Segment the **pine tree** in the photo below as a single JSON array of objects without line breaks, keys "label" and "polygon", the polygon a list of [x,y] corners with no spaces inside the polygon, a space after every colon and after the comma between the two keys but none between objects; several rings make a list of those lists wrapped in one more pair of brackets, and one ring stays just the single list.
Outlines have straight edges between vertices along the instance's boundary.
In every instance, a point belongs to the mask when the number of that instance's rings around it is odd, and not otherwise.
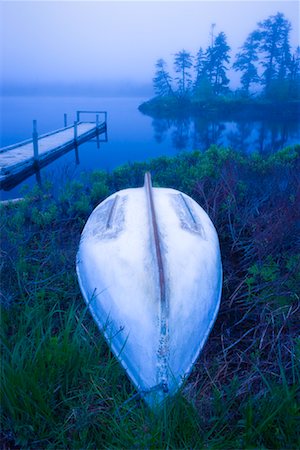
[{"label": "pine tree", "polygon": [[206,54],[201,46],[196,56],[196,62],[194,67],[195,71],[194,94],[195,98],[200,101],[206,101],[212,98],[213,96],[212,86],[206,72],[207,66]]},{"label": "pine tree", "polygon": [[259,50],[262,56],[261,61],[261,65],[263,69],[262,80],[265,90],[265,94],[269,97],[274,91],[273,86],[273,82],[286,80],[287,73],[287,69],[290,63],[291,59],[289,39],[289,35],[291,28],[290,22],[285,18],[283,13],[278,13],[275,15],[270,17],[263,21],[258,23],[259,46]]},{"label": "pine tree", "polygon": [[299,100],[300,98],[300,47],[298,46],[295,51],[291,57],[291,59],[289,67],[289,77],[288,75],[289,83],[289,96],[294,99]]},{"label": "pine tree", "polygon": [[214,93],[217,95],[224,93],[228,90],[229,78],[228,80],[226,73],[229,67],[225,64],[228,64],[230,59],[229,53],[230,49],[229,45],[227,44],[227,40],[226,36],[224,32],[220,32],[214,41],[212,46],[209,47],[206,52],[206,67],[205,67],[207,76],[213,88]]},{"label": "pine tree", "polygon": [[195,69],[196,74],[195,81],[195,87],[197,87],[198,86],[200,81],[205,75],[205,70],[206,62],[205,53],[201,46],[196,56],[196,62],[194,67]]},{"label": "pine tree", "polygon": [[257,66],[258,56],[259,34],[255,32],[250,33],[242,47],[240,52],[236,56],[236,60],[233,65],[233,68],[237,71],[242,71],[241,82],[245,94],[249,96],[249,91],[251,83],[258,83],[260,80],[258,73]]},{"label": "pine tree", "polygon": [[166,69],[166,62],[162,59],[158,59],[158,60],[155,67],[156,67],[155,77],[153,79],[153,84],[156,95],[161,96],[165,96],[173,94],[173,91],[171,83],[172,83],[172,78],[169,74]]},{"label": "pine tree", "polygon": [[191,86],[191,75],[190,70],[193,64],[191,54],[185,50],[181,50],[181,51],[175,54],[174,64],[175,72],[181,74],[177,78],[178,90],[180,96],[183,97],[187,96]]}]

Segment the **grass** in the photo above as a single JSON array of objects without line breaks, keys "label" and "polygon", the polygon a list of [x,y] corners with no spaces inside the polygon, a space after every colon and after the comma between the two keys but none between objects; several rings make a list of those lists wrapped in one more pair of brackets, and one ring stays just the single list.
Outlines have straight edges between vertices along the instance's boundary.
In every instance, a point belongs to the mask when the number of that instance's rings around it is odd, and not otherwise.
[{"label": "grass", "polygon": [[[98,172],[85,175],[81,181],[70,181],[59,194],[48,185],[43,192],[37,189],[28,193],[24,202],[1,208],[1,432],[2,448],[72,449],[127,448],[210,448],[214,449],[245,448],[295,449],[300,447],[299,368],[300,351],[299,320],[300,253],[299,248],[299,145],[272,156],[245,156],[226,149],[213,147],[204,152],[183,153],[174,158],[161,158],[148,162],[124,166],[109,174]],[[221,308],[211,335],[190,376],[178,394],[168,402],[160,415],[156,415],[148,409],[111,353],[85,307],[78,287],[75,270],[75,256],[84,223],[94,207],[109,194],[123,188],[142,185],[145,170],[150,170],[157,185],[173,187],[189,194],[204,207],[214,222],[219,234],[224,272],[224,282]]]}]

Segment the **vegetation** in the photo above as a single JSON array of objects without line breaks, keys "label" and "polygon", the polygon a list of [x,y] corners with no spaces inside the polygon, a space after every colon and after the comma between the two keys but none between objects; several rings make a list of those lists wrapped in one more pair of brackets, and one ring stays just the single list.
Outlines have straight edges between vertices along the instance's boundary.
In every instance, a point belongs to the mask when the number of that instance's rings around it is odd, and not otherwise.
[{"label": "vegetation", "polygon": [[[184,110],[194,113],[213,111],[217,109],[219,113],[240,112],[244,107],[252,112],[263,110],[263,114],[272,112],[274,105],[282,104],[276,110],[282,110],[283,103],[286,107],[289,114],[299,114],[300,90],[300,46],[293,50],[290,45],[289,40],[291,25],[281,12],[257,24],[257,29],[251,32],[238,52],[232,65],[230,67],[230,50],[225,33],[221,31],[215,38],[214,33],[215,23],[211,29],[211,42],[207,49],[200,48],[195,58],[187,50],[182,50],[174,55],[174,69],[178,76],[174,79],[167,70],[167,63],[161,58],[156,65],[157,71],[153,81],[156,98],[139,106],[142,112],[151,114],[176,112]],[[240,73],[241,88],[232,93],[229,88],[230,79],[228,75],[230,68]],[[253,103],[257,107],[253,110]]]},{"label": "vegetation", "polygon": [[[1,207],[1,235],[2,239],[1,350],[1,436],[4,448],[85,448],[261,448],[296,449],[300,445],[299,410],[300,341],[299,336],[299,265],[300,146],[294,146],[267,157],[241,155],[229,149],[212,147],[205,152],[183,153],[173,158],[162,157],[151,161],[120,167],[110,174],[100,172],[84,175],[81,182],[71,180],[60,194],[49,186],[43,192],[37,189],[27,194],[25,201]],[[82,228],[93,208],[109,194],[127,187],[141,186],[145,170],[150,170],[155,184],[183,190],[201,204],[213,220],[219,235],[224,273],[222,301],[218,318],[206,345],[190,376],[177,396],[166,405],[161,416],[154,415],[138,396],[121,368],[112,355],[86,309],[76,281],[75,258]]]}]

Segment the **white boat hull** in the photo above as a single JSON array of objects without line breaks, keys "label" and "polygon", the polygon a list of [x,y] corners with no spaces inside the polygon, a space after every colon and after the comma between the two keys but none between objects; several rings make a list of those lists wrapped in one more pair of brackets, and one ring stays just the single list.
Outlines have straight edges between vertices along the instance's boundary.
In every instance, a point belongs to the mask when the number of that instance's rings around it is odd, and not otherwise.
[{"label": "white boat hull", "polygon": [[166,395],[174,394],[188,373],[204,345],[216,317],[221,296],[222,274],[218,237],[213,225],[208,216],[198,204],[186,195],[173,189],[151,188],[150,178],[147,174],[144,188],[120,190],[102,202],[91,214],[83,231],[77,258],[77,272],[81,290],[95,320],[103,332],[111,348],[150,407],[156,407]]}]

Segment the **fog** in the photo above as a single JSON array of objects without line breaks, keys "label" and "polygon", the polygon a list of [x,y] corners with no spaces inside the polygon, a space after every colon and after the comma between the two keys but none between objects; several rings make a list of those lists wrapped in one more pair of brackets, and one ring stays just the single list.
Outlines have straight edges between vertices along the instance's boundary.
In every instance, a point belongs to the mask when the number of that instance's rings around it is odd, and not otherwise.
[{"label": "fog", "polygon": [[164,58],[172,70],[172,62],[174,54],[183,48],[195,55],[201,46],[205,48],[209,45],[211,24],[216,24],[214,29],[216,34],[224,30],[231,49],[231,61],[249,33],[255,29],[257,23],[278,12],[282,12],[292,24],[291,44],[294,49],[299,43],[299,3],[295,1],[198,1],[152,1],[148,2],[138,1],[129,2],[79,1],[32,1],[5,1],[1,3],[1,41],[2,93],[17,93],[24,92],[34,86],[36,90],[69,90],[79,86],[86,92],[100,88],[109,93],[127,92],[132,91],[149,93],[155,63],[158,58]]}]

